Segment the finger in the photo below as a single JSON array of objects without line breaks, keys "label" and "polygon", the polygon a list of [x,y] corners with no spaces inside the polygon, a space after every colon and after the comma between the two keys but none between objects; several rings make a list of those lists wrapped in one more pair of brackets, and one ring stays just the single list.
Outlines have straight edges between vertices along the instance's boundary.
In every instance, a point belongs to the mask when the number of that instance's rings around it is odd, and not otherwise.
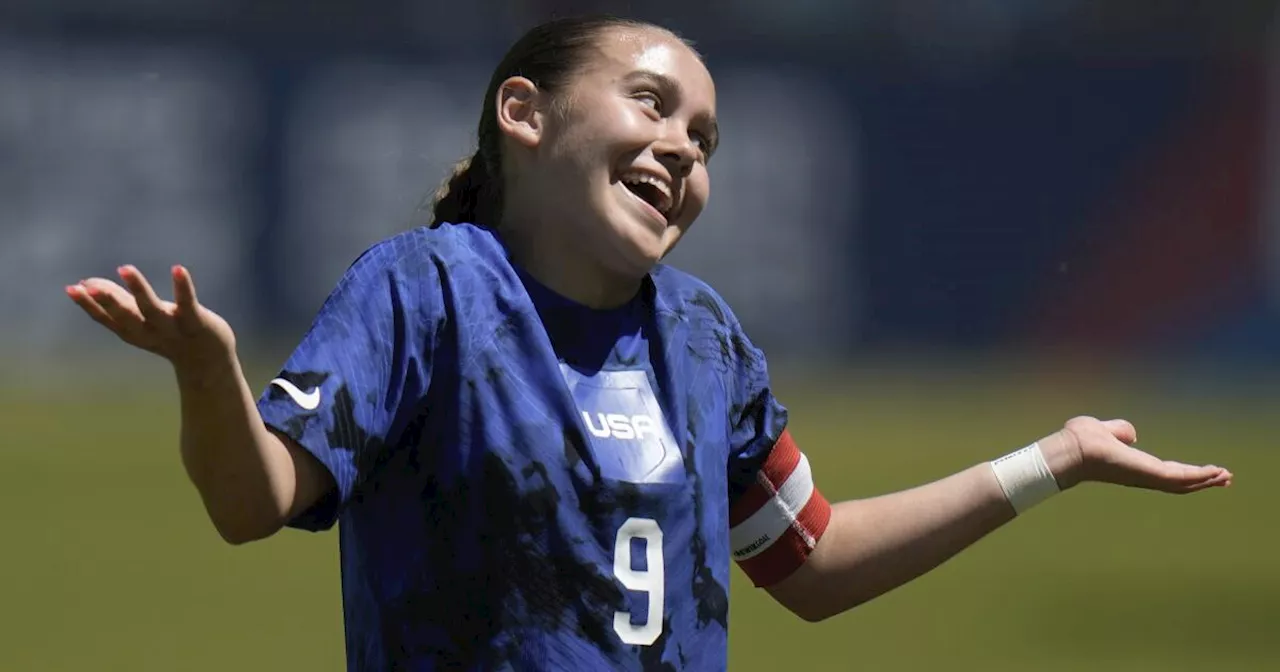
[{"label": "finger", "polygon": [[1133,424],[1123,419],[1106,420],[1102,423],[1115,438],[1124,443],[1131,446],[1137,443],[1137,431]]},{"label": "finger", "polygon": [[118,328],[111,316],[88,294],[87,288],[80,284],[65,287],[67,294],[91,319],[115,333]]},{"label": "finger", "polygon": [[111,317],[120,328],[127,330],[132,330],[141,326],[143,318],[132,295],[121,286],[109,280],[98,278],[91,278],[82,282],[90,297],[94,299]]},{"label": "finger", "polygon": [[188,326],[194,325],[198,313],[199,305],[193,279],[189,271],[181,265],[174,265],[171,270],[178,317]]},{"label": "finger", "polygon": [[1169,472],[1160,478],[1160,488],[1168,492],[1181,493],[1194,492],[1212,487],[1221,487],[1230,483],[1232,479],[1232,475],[1229,471],[1213,465],[1201,466],[1188,465],[1174,462],[1170,462],[1166,465]]},{"label": "finger", "polygon": [[1196,466],[1170,461],[1165,461],[1160,474],[1163,480],[1184,485],[1204,482],[1220,476],[1222,472],[1221,468],[1212,465],[1204,466]]},{"label": "finger", "polygon": [[1224,487],[1230,485],[1234,478],[1233,473],[1226,469],[1221,469],[1217,475],[1205,481],[1205,487]]},{"label": "finger", "polygon": [[1229,487],[1233,481],[1230,473],[1225,471],[1213,477],[1200,482],[1184,486],[1175,492],[1190,493],[1217,487]]},{"label": "finger", "polygon": [[160,299],[155,293],[143,274],[135,267],[131,265],[125,265],[116,270],[133,296],[141,314],[148,319],[152,319],[166,313],[166,302]]},{"label": "finger", "polygon": [[1120,470],[1113,482],[1167,492],[1176,493],[1188,492],[1231,480],[1230,472],[1215,465],[1197,466],[1159,458],[1134,448],[1124,448],[1115,456],[1114,467]]}]

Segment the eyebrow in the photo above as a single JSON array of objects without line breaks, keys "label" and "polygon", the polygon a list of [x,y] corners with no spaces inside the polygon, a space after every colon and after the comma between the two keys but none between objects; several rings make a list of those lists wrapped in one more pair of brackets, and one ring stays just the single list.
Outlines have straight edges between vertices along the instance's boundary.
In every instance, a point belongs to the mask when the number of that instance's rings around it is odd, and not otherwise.
[{"label": "eyebrow", "polygon": [[[667,75],[649,70],[637,70],[627,75],[624,80],[630,83],[641,81],[648,81],[660,88],[670,90],[678,96],[683,96],[683,89],[679,81]],[[708,146],[707,153],[708,159],[718,147],[720,138],[718,122],[714,115],[707,115],[707,142]]]}]

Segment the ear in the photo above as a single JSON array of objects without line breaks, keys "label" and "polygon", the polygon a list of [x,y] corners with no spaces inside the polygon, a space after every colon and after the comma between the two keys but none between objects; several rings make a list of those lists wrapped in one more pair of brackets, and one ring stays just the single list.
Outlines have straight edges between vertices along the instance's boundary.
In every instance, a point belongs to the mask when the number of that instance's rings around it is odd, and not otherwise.
[{"label": "ear", "polygon": [[531,148],[536,147],[539,143],[544,130],[544,119],[541,93],[537,86],[529,79],[517,76],[506,79],[500,87],[496,99],[496,112],[498,127],[503,134],[522,145]]}]

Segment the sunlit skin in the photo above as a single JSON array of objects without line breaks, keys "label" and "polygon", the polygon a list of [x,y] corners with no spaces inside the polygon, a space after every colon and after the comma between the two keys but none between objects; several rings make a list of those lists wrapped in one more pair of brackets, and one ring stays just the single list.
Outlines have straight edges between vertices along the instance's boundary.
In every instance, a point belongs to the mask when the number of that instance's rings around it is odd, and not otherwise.
[{"label": "sunlit skin", "polygon": [[[498,122],[504,137],[504,161],[509,178],[501,230],[516,263],[558,293],[595,308],[622,304],[634,295],[641,279],[675,246],[705,208],[710,192],[708,161],[717,141],[714,82],[696,52],[667,32],[654,29],[614,29],[604,35],[592,58],[556,99],[521,77],[507,80],[498,99]],[[633,170],[649,174],[671,185],[673,204],[664,217],[630,191],[619,179]]]},{"label": "sunlit skin", "polygon": [[[495,103],[502,144],[506,201],[499,229],[514,261],[550,288],[585,305],[598,308],[622,305],[634,296],[643,278],[679,241],[705,207],[709,194],[708,160],[716,145],[715,92],[711,76],[695,52],[661,29],[618,28],[602,34],[595,54],[561,91],[547,92],[520,76],[505,80]],[[92,318],[126,342],[170,360],[175,369],[182,402],[184,464],[220,534],[233,544],[268,537],[335,486],[331,474],[297,444],[265,429],[238,361],[232,327],[197,301],[194,281],[183,267],[173,267],[173,302],[159,298],[137,268],[123,265],[117,272],[124,286],[106,278],[91,278],[66,287],[67,295]],[[807,620],[818,620],[842,612],[914,579],[1014,518],[1014,513],[989,465],[980,463],[946,478],[897,493],[836,503],[828,529],[801,569],[768,590],[784,606]],[[1230,470],[1163,460],[1136,448],[1137,430],[1127,421],[1077,417],[1039,441],[1048,467],[1062,490],[1091,481],[1183,494],[1232,484]],[[628,174],[657,179],[671,189],[670,207],[664,215],[623,184]],[[782,320],[787,307],[776,306]]]}]

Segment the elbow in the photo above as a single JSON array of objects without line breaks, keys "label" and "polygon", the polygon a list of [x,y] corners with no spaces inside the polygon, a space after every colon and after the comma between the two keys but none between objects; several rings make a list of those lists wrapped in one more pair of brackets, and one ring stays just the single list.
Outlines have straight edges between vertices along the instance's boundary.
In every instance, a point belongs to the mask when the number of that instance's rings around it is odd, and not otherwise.
[{"label": "elbow", "polygon": [[197,489],[201,496],[207,516],[220,537],[229,545],[238,546],[270,537],[283,528],[287,514],[272,495],[203,487],[197,482]]},{"label": "elbow", "polygon": [[[818,623],[838,614],[844,610],[834,606],[824,599],[816,595],[806,595],[803,599],[798,599],[793,596],[789,599],[782,599],[778,600],[788,611],[802,620],[809,623]],[[775,594],[775,598],[781,597]]]},{"label": "elbow", "polygon": [[794,607],[791,609],[792,613],[804,621],[810,623],[819,623],[838,615],[851,608],[855,605],[848,605],[844,607],[836,607],[832,605],[825,605],[816,604]]},{"label": "elbow", "polygon": [[836,614],[828,610],[811,610],[793,611],[799,618],[808,623],[821,623]]},{"label": "elbow", "polygon": [[798,599],[785,602],[784,606],[796,616],[808,623],[819,623],[849,611],[864,603],[866,599],[856,596],[829,594],[813,594],[805,599]]},{"label": "elbow", "polygon": [[278,516],[259,515],[255,516],[223,516],[210,515],[211,520],[219,536],[229,545],[238,546],[265,539],[273,535],[283,527],[283,523]]},{"label": "elbow", "polygon": [[278,528],[269,530],[266,526],[224,525],[215,524],[218,534],[228,544],[234,546],[240,546],[272,536]]},{"label": "elbow", "polygon": [[239,546],[265,538],[265,535],[252,532],[233,527],[214,525],[223,541],[232,546]]}]

